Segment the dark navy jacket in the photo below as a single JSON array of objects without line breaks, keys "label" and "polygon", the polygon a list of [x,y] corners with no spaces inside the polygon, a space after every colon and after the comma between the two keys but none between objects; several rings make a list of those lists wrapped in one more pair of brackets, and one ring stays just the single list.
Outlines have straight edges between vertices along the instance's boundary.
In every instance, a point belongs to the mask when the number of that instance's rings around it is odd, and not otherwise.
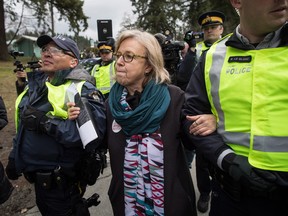
[{"label": "dark navy jacket", "polygon": [[[48,76],[42,72],[28,72],[29,87],[28,91],[23,97],[18,107],[20,112],[18,132],[13,140],[13,149],[9,157],[15,159],[16,168],[19,173],[23,173],[40,170],[53,170],[59,166],[66,169],[74,169],[75,165],[79,160],[84,151],[75,121],[59,118],[49,118],[49,121],[45,124],[46,132],[40,133],[33,131],[26,130],[21,124],[21,115],[28,104],[46,113],[52,110],[52,106],[48,101],[47,96],[48,90],[45,84]],[[85,70],[78,66],[71,71],[70,69],[64,73],[69,75],[64,76],[62,83],[64,83],[68,80],[73,80],[77,81],[82,80],[86,81],[82,88],[81,96],[87,98],[91,107],[92,113],[98,124],[100,130],[99,133],[99,142],[103,139],[105,133],[106,121],[103,95],[100,92],[98,100],[90,96],[94,92],[99,92],[95,87],[94,82],[94,78],[89,75]],[[61,86],[61,83],[56,84]]]}]

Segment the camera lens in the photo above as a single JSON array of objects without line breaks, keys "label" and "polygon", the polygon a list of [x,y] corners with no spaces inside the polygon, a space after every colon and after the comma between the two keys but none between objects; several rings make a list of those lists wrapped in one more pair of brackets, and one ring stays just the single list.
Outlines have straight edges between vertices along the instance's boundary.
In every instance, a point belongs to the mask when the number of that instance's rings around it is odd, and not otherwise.
[{"label": "camera lens", "polygon": [[192,39],[192,33],[187,33],[185,37],[186,40],[188,40]]}]

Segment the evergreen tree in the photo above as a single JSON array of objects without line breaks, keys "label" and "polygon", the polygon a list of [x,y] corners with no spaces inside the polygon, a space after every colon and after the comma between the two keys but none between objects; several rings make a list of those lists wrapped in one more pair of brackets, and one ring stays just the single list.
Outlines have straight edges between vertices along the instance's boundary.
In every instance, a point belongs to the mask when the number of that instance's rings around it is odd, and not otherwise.
[{"label": "evergreen tree", "polygon": [[131,0],[133,8],[135,7],[134,13],[138,16],[136,23],[136,27],[144,30],[154,34],[159,32],[164,33],[168,28],[171,32],[176,33],[177,31],[177,23],[181,21],[182,16],[181,7],[181,0],[172,0],[168,1],[162,0],[151,0],[147,2],[147,0]]},{"label": "evergreen tree", "polygon": [[222,12],[226,15],[226,20],[224,26],[224,35],[233,31],[233,30],[239,22],[239,18],[237,14],[230,4],[228,0],[194,0],[190,1],[182,0],[151,0],[147,2],[147,0],[131,0],[132,6],[136,9],[132,12],[138,17],[137,20],[133,26],[143,30],[148,31],[154,34],[159,32],[164,33],[168,29],[173,33],[174,39],[182,40],[186,31],[190,30],[197,31],[201,31],[201,28],[198,23],[198,17],[203,13],[212,10],[217,10]]},{"label": "evergreen tree", "polygon": [[[56,9],[60,15],[59,20],[65,20],[69,22],[69,30],[75,32],[76,37],[80,31],[88,28],[87,17],[83,12],[83,7],[84,1],[80,0],[23,0],[22,2],[25,6],[33,11],[34,15],[38,22],[38,27],[45,28],[45,25],[49,27],[48,31],[50,31],[53,35],[53,26],[54,22],[50,23],[47,19],[51,12],[51,18],[54,19],[53,13],[53,9]],[[14,10],[16,6],[16,2],[19,2],[19,0],[12,0],[4,2],[4,0],[0,0],[0,51],[0,60],[7,60],[9,57],[8,51],[6,43],[5,24],[5,13],[6,13],[15,19],[16,14]],[[4,3],[5,5],[5,11],[4,8]]]}]

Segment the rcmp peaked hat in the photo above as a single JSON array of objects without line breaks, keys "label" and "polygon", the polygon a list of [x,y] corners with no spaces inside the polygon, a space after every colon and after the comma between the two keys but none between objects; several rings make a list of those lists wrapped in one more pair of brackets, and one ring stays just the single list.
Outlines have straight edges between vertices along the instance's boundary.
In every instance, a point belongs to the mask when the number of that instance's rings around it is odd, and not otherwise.
[{"label": "rcmp peaked hat", "polygon": [[225,16],[222,12],[216,11],[209,11],[211,12],[207,12],[200,15],[198,19],[198,24],[202,26],[203,27],[208,25],[219,24],[223,24],[223,23],[225,20]]},{"label": "rcmp peaked hat", "polygon": [[109,37],[107,41],[100,41],[97,46],[97,48],[101,51],[111,52],[114,51],[114,46],[115,42],[114,38],[111,37],[110,39]]}]

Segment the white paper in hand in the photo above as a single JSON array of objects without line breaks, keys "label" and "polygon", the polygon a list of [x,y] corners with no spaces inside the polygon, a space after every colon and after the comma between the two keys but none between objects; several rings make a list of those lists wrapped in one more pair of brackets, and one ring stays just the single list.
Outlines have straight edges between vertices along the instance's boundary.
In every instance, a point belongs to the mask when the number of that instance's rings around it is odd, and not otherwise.
[{"label": "white paper in hand", "polygon": [[80,107],[80,113],[77,119],[76,120],[76,125],[78,129],[79,133],[83,146],[84,149],[86,145],[92,141],[97,139],[98,135],[93,123],[91,119],[92,117],[89,112],[87,105],[89,104],[83,103],[83,102],[77,89],[76,85],[73,83],[68,87],[67,92],[68,100],[75,103],[76,105],[74,106]]}]

